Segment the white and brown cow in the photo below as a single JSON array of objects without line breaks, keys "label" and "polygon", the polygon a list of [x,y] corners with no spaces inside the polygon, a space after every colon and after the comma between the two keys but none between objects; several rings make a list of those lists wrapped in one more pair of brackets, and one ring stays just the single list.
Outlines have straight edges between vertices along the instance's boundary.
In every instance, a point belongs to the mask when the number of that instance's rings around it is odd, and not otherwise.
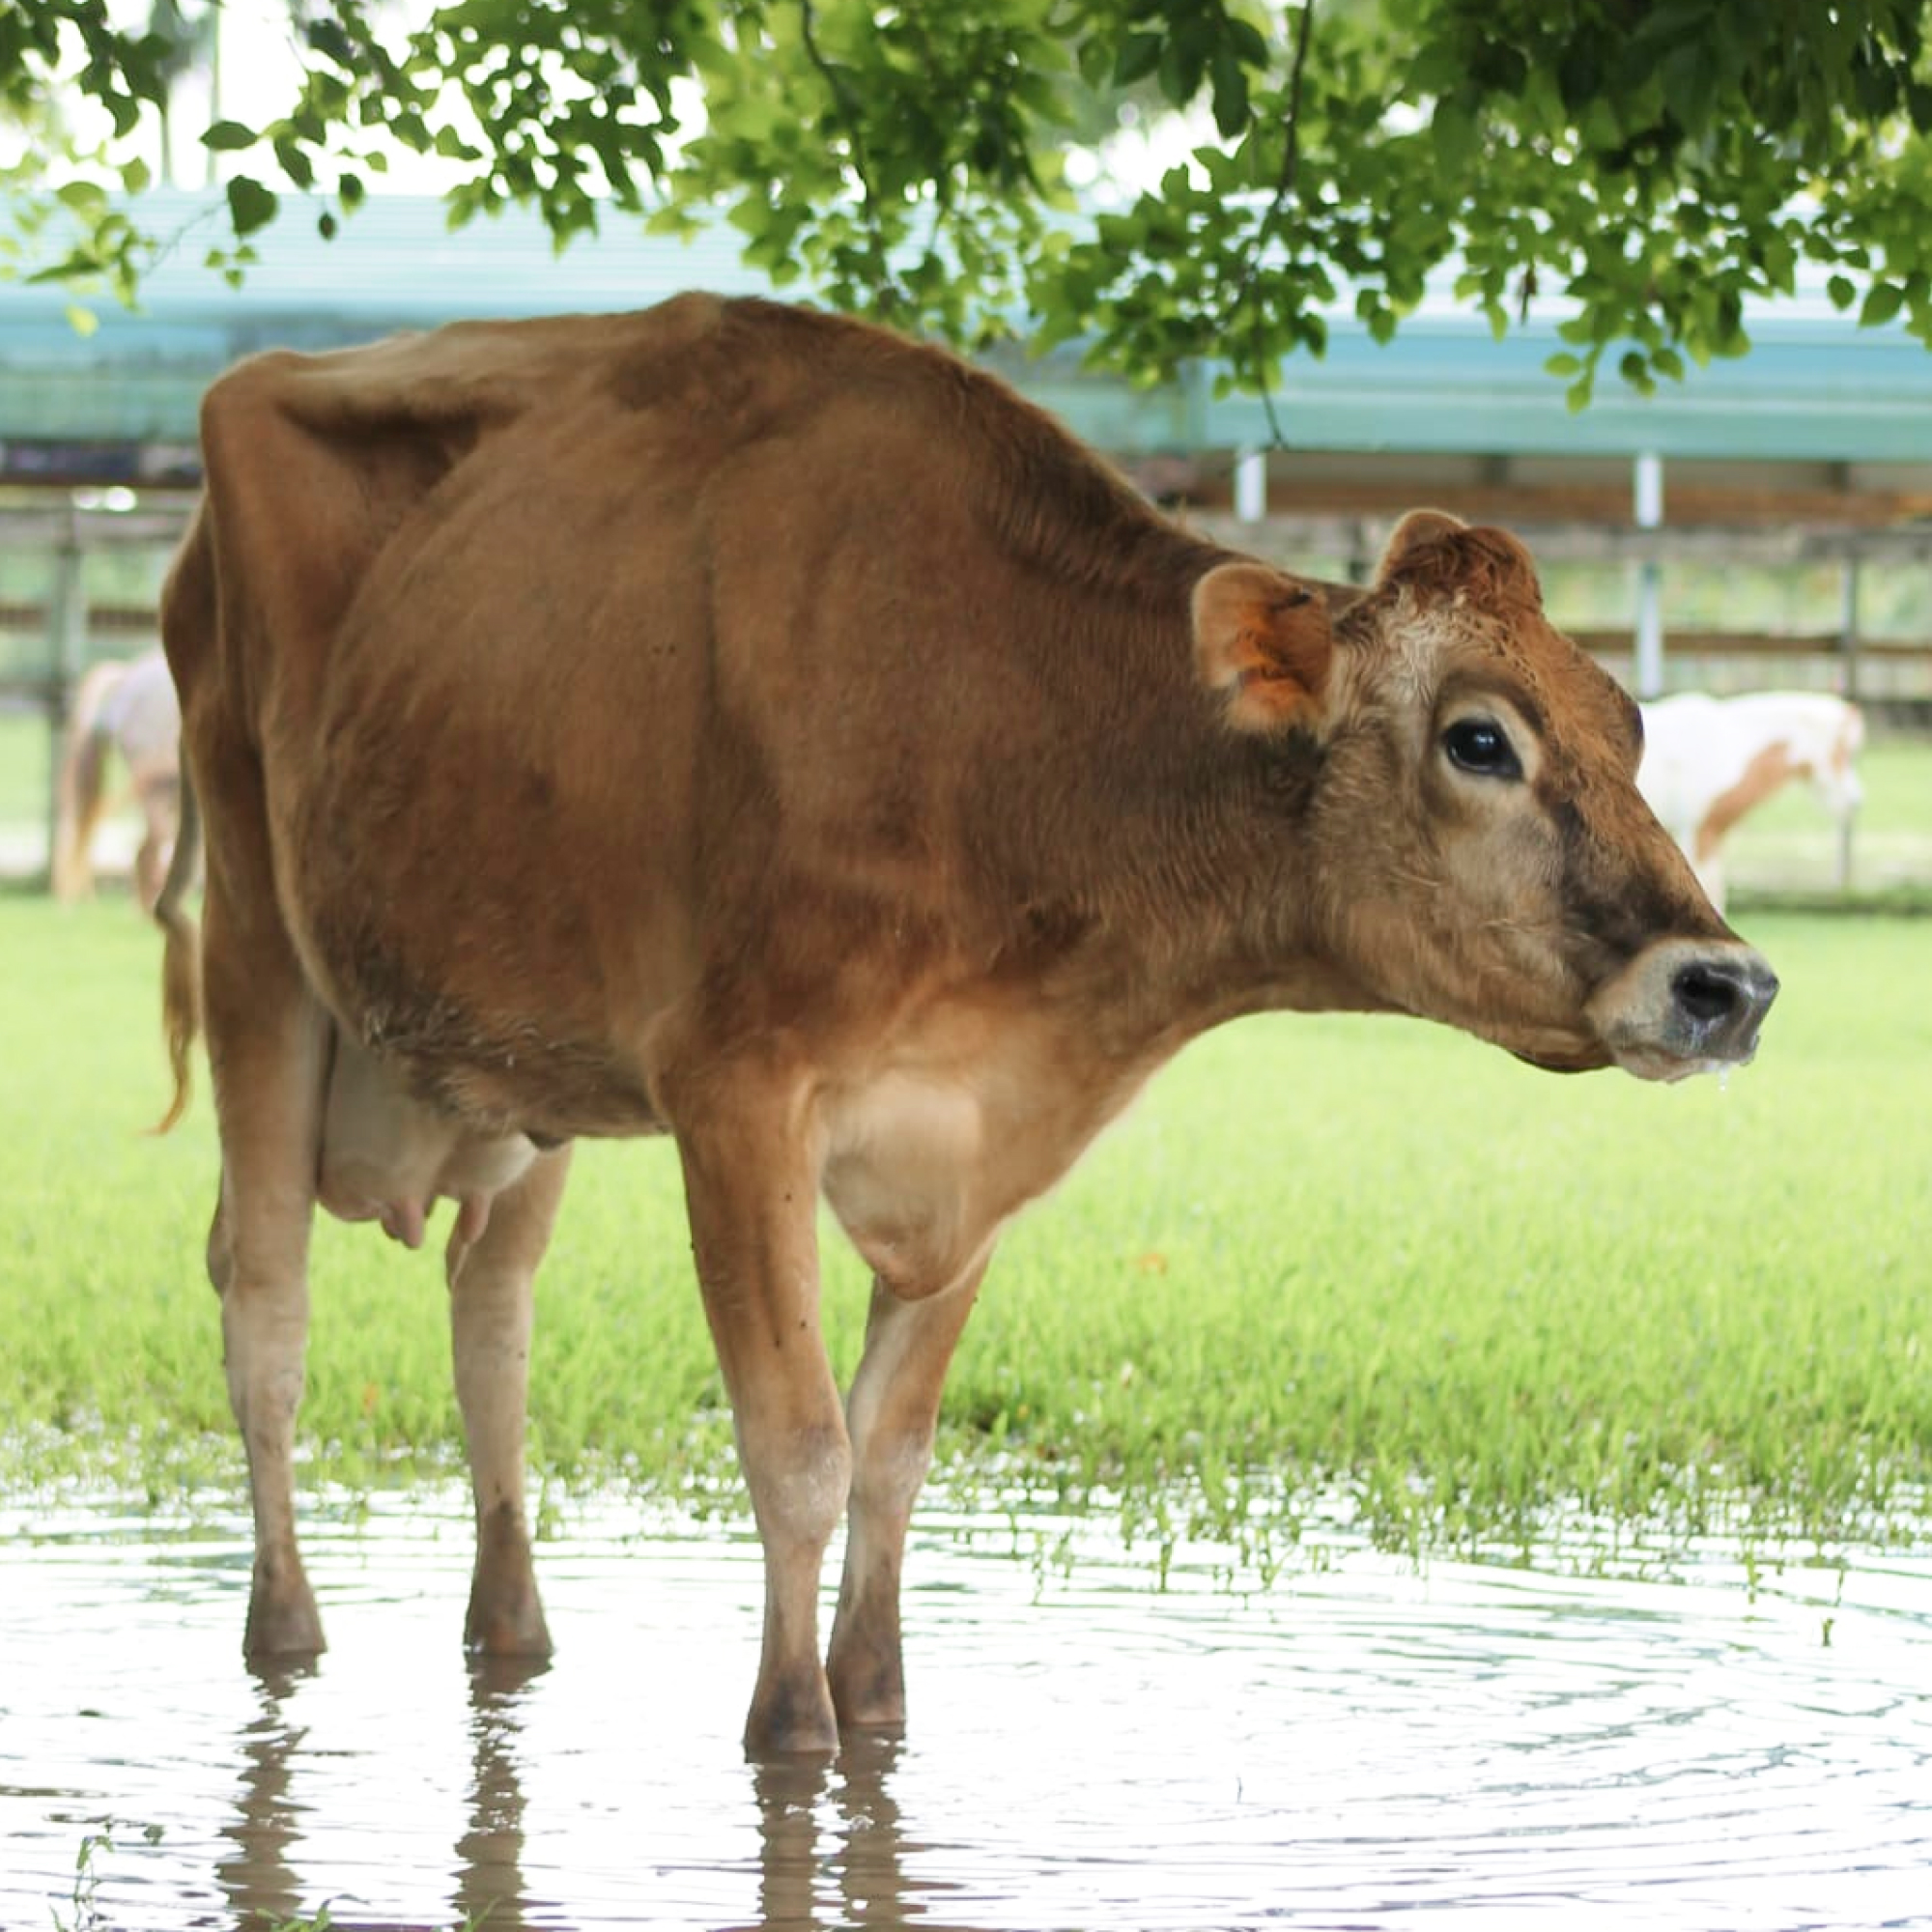
[{"label": "white and brown cow", "polygon": [[[1057,1180],[1158,1066],[1204,1028],[1263,1009],[1405,1011],[1463,1027],[1543,1066],[1670,1078],[1749,1058],[1776,980],[1721,923],[1635,789],[1636,709],[1544,618],[1529,558],[1509,535],[1420,512],[1399,528],[1373,589],[1342,610],[1296,579],[1199,539],[1146,504],[1042,414],[961,361],[857,323],[762,302],[692,296],[641,314],[467,326],[328,356],[267,355],[239,366],[206,399],[206,497],[166,591],[165,630],[207,848],[202,995],[223,1158],[208,1264],[220,1294],[229,1387],[250,1463],[257,1548],[245,1643],[252,1654],[316,1652],[324,1640],[295,1538],[292,1459],[306,1330],[305,1249],[316,1204],[416,1243],[438,1196],[457,1203],[448,1250],[455,1362],[479,1513],[469,1640],[490,1652],[546,1651],[522,1494],[530,1291],[577,1136],[669,1133],[682,1161],[698,1279],[728,1390],[768,1571],[763,1651],[746,1735],[753,1751],[833,1748],[839,1728],[901,1720],[899,1562],[947,1366],[1003,1224]],[[814,1206],[823,1195],[876,1277],[864,1358],[842,1405],[821,1341]],[[169,1007],[179,1083],[194,1028],[194,932],[169,890]],[[822,1555],[841,1515],[849,1521],[842,1589],[823,1662],[815,1611]]]},{"label": "white and brown cow", "polygon": [[1834,695],[1799,691],[1764,691],[1725,696],[1691,691],[1643,704],[1645,747],[1638,774],[1639,789],[1685,852],[1714,906],[1721,912],[1726,899],[1725,844],[1738,821],[1798,780],[1804,780],[1846,841],[1863,796],[1856,762],[1864,741],[1863,716],[1857,705]]},{"label": "white and brown cow", "polygon": [[180,810],[180,722],[177,697],[162,650],[157,645],[129,660],[98,662],[79,679],[65,730],[56,783],[56,815],[50,866],[52,894],[63,903],[89,897],[96,887],[92,846],[111,800],[105,781],[114,753],[125,762],[128,787],[143,818],[143,834],[133,859],[132,883],[141,911],[152,912],[159,894],[176,836]]}]

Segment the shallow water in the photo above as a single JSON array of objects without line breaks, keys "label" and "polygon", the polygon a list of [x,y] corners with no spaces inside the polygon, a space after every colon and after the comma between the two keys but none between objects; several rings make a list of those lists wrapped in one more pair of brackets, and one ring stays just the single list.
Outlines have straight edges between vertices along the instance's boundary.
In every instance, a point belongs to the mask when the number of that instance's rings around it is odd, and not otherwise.
[{"label": "shallow water", "polygon": [[[755,1664],[760,1575],[742,1524],[677,1530],[612,1504],[578,1512],[538,1553],[558,1657],[543,1673],[472,1671],[459,1649],[469,1544],[460,1504],[417,1497],[309,1531],[312,1572],[333,1646],[312,1673],[255,1678],[237,1654],[249,1565],[244,1521],[234,1514],[173,1523],[105,1511],[0,1509],[0,1926],[241,1927],[328,1910],[334,1926],[668,1927],[1177,1928],[1371,1927],[1447,1911],[1464,1925],[1726,1928],[1932,1925],[1932,1557],[1746,1577],[1716,1558],[1671,1583],[1559,1579],[1521,1571],[1434,1562],[1425,1573],[1341,1542],[1330,1566],[1242,1595],[1183,1553],[1157,1593],[1147,1563],[1083,1523],[1073,1571],[1012,1558],[1010,1531],[940,1520],[918,1533],[908,1567],[909,1736],[852,1749],[831,1769],[747,1767],[736,1741]],[[1025,1535],[1049,1546],[1068,1525],[1037,1522]]]}]

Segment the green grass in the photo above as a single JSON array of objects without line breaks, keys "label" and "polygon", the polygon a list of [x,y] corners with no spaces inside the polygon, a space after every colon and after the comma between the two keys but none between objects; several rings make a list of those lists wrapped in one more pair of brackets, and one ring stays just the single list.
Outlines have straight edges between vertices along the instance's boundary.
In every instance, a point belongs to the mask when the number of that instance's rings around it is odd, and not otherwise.
[{"label": "green grass", "polygon": [[[1923,1539],[1932,1428],[1932,1121],[1926,1103],[1932,922],[1765,915],[1747,923],[1786,980],[1759,1063],[1730,1079],[1659,1090],[1611,1073],[1562,1080],[1417,1022],[1297,1016],[1240,1023],[1191,1048],[1060,1191],[1009,1233],[954,1368],[943,1415],[942,1464],[955,1489],[1118,1510],[1138,1533],[1214,1535],[1264,1567],[1283,1558],[1309,1510],[1350,1507],[1378,1542],[1411,1548],[1532,1548],[1573,1508],[1615,1536],[1720,1530],[1844,1544]],[[19,895],[0,899],[0,945],[13,996],[0,1016],[0,1118],[8,1155],[0,1184],[0,1488],[98,1478],[172,1498],[196,1482],[241,1483],[220,1373],[216,1306],[200,1263],[217,1163],[205,1095],[173,1137],[143,1136],[164,1094],[152,935],[121,900],[67,912]],[[583,1148],[540,1293],[531,1458],[548,1483],[626,1483],[709,1508],[734,1493],[728,1424],[694,1286],[672,1150],[659,1143]],[[318,1228],[306,1441],[309,1478],[371,1486],[456,1461],[440,1261],[327,1222]],[[826,1239],[833,1348],[849,1369],[862,1326],[865,1282],[836,1234]]]},{"label": "green grass", "polygon": [[0,713],[0,824],[44,824],[52,767],[51,738],[44,719],[38,713],[12,710]]}]

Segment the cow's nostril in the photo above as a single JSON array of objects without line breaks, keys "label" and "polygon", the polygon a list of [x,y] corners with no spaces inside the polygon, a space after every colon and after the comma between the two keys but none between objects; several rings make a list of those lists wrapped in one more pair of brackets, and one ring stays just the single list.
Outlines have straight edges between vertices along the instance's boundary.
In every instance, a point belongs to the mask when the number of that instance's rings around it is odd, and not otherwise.
[{"label": "cow's nostril", "polygon": [[1739,976],[1727,968],[1708,961],[1697,961],[1682,967],[1672,980],[1672,992],[1679,1006],[1692,1018],[1704,1024],[1725,1019],[1742,1004],[1747,991]]}]

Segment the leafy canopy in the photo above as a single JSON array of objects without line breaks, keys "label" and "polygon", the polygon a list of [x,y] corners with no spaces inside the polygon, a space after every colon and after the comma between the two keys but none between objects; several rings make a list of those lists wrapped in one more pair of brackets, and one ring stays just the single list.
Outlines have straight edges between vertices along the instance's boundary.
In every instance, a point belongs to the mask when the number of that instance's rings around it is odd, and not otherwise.
[{"label": "leafy canopy", "polygon": [[[1286,9],[1226,0],[449,0],[401,28],[392,7],[355,0],[316,9],[294,0],[306,71],[296,98],[206,128],[201,143],[224,156],[234,242],[210,256],[231,277],[246,266],[249,236],[286,213],[291,185],[328,234],[399,150],[440,156],[459,174],[447,202],[455,223],[512,202],[534,205],[559,241],[633,216],[668,232],[724,214],[742,235],[744,254],[781,284],[804,277],[834,303],[970,343],[1015,328],[1045,344],[1080,338],[1097,363],[1148,383],[1211,356],[1242,386],[1265,391],[1284,355],[1324,346],[1323,312],[1347,292],[1369,331],[1386,340],[1441,267],[1500,334],[1540,297],[1560,298],[1569,351],[1551,360],[1580,407],[1606,357],[1638,388],[1746,346],[1746,298],[1786,297],[1812,264],[1837,305],[1932,341],[1932,128],[1926,0],[1323,0]],[[0,116],[29,130],[26,156],[8,171],[14,270],[132,291],[159,242],[140,221],[147,166],[127,158],[128,137],[166,103],[183,39],[172,5],[148,29],[116,27],[104,0],[12,0],[0,10]],[[1073,188],[1083,142],[1122,99],[1150,97],[1191,117],[1192,148],[1144,189]],[[113,136],[85,156],[59,111],[64,97],[104,108]]]}]

